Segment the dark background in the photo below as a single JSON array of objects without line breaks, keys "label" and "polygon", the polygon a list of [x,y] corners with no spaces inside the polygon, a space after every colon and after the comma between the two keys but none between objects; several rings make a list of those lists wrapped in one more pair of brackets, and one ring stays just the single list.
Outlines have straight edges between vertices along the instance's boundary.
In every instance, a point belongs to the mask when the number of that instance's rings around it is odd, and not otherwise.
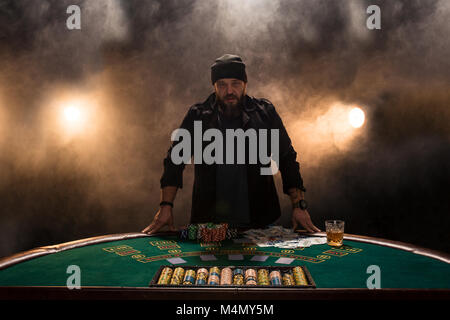
[{"label": "dark background", "polygon": [[[240,54],[247,65],[249,95],[271,99],[281,116],[297,150],[313,221],[323,230],[325,218],[341,218],[346,220],[346,232],[392,239],[449,252],[450,174],[450,23],[450,2],[445,0],[371,1],[272,0],[246,1],[149,1],[131,0],[51,1],[0,1],[0,257],[35,247],[104,234],[140,231],[149,224],[158,207],[162,160],[170,143],[170,134],[178,126],[189,106],[206,98],[212,91],[209,69],[215,58],[225,53]],[[95,107],[95,113],[89,118],[90,130],[67,139],[57,120],[57,106],[65,103],[68,97],[83,97]],[[194,167],[188,166],[185,171],[185,187],[178,194],[175,206],[175,224],[182,225],[188,223]],[[350,129],[340,115],[341,110],[355,104],[366,112],[366,123],[361,129]],[[66,7],[77,3],[81,8],[81,30],[68,31]],[[372,3],[381,7],[381,30],[368,30],[366,9]],[[280,224],[290,226],[290,201],[282,192],[279,173],[276,177],[283,212]]]}]

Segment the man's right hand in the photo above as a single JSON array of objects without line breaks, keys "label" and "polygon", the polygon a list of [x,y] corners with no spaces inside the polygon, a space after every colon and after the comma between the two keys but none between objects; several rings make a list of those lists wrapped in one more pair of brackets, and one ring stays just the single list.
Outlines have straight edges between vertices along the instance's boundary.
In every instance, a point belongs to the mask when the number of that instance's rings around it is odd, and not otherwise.
[{"label": "man's right hand", "polygon": [[149,226],[145,228],[142,232],[145,233],[150,234],[148,235],[153,234],[160,230],[163,226],[168,225],[170,231],[176,231],[173,224],[173,220],[172,207],[168,205],[163,205],[160,209],[156,214],[153,220]]}]

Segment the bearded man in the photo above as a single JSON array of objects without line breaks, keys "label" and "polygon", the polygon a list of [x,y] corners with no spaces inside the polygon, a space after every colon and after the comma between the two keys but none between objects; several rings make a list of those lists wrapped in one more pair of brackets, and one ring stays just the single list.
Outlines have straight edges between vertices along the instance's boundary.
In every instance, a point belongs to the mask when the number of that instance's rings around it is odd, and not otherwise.
[{"label": "bearded man", "polygon": [[[282,121],[271,102],[266,99],[258,99],[247,95],[247,77],[245,65],[239,55],[225,54],[216,60],[211,67],[211,80],[215,91],[203,102],[190,107],[179,128],[186,130],[194,137],[194,122],[200,121],[203,132],[209,129],[217,129],[225,134],[226,129],[258,130],[262,129],[278,130],[279,169],[283,185],[283,193],[289,195],[292,203],[292,222],[295,230],[299,224],[309,232],[316,232],[320,231],[313,223],[307,210],[307,205],[304,195],[305,190],[298,163],[296,159],[297,155]],[[260,228],[274,223],[282,215],[273,176],[261,174],[261,168],[268,165],[260,162],[250,164],[249,157],[250,148],[248,140],[245,149],[245,163],[234,162],[230,163],[196,163],[192,198],[191,223],[215,222],[220,223],[226,222],[231,226],[237,228]],[[179,141],[175,141],[171,146],[164,161],[164,171],[161,178],[161,198],[160,207],[149,226],[144,229],[144,233],[153,234],[166,225],[173,231],[175,231],[172,211],[177,190],[183,187],[183,171],[186,163],[176,164],[171,157],[172,151]],[[231,143],[224,138],[224,145]],[[265,149],[270,151],[270,145]],[[226,147],[222,151],[227,152]]]}]

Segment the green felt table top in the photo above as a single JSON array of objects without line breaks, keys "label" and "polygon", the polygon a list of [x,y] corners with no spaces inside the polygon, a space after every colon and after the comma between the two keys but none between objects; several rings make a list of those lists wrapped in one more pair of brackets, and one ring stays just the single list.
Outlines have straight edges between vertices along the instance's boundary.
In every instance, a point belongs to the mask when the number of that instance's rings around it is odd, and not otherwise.
[{"label": "green felt table top", "polygon": [[[403,250],[374,244],[344,240],[344,247],[334,248],[324,244],[301,249],[283,249],[271,247],[264,248],[249,244],[226,241],[219,246],[215,244],[202,244],[191,241],[182,241],[172,236],[144,237],[93,244],[45,255],[10,266],[0,271],[0,286],[65,286],[68,277],[67,268],[71,265],[79,265],[81,272],[81,286],[147,287],[161,265],[169,265],[173,262],[182,262],[176,266],[188,265],[223,266],[241,265],[248,266],[290,266],[303,265],[307,267],[318,288],[367,288],[368,267],[374,265],[380,268],[381,288],[450,288],[450,264],[428,257]],[[265,261],[254,261],[255,257],[267,257]]]}]

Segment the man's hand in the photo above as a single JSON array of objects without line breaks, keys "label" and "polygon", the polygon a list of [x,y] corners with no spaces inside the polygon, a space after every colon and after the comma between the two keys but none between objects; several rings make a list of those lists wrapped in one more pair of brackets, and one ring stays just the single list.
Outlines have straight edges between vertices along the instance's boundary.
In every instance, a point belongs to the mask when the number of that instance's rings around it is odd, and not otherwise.
[{"label": "man's hand", "polygon": [[316,227],[311,220],[310,216],[307,210],[303,210],[299,208],[294,208],[292,214],[292,220],[294,232],[296,230],[299,223],[309,232],[312,233],[316,232],[320,232],[321,230]]},{"label": "man's hand", "polygon": [[142,231],[143,233],[152,234],[153,234],[160,230],[163,226],[168,225],[170,231],[176,231],[173,224],[173,220],[172,207],[168,205],[163,205],[160,209],[156,214],[151,224]]}]

